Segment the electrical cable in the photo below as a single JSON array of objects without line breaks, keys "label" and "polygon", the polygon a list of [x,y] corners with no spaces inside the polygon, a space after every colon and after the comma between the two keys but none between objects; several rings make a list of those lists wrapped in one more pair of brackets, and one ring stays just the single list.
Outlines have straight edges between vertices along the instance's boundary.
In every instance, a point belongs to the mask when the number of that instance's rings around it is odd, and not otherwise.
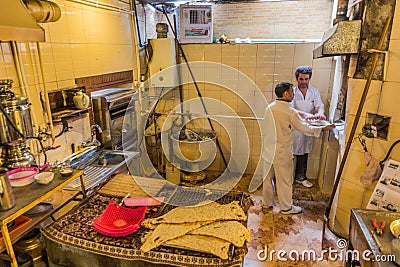
[{"label": "electrical cable", "polygon": [[137,11],[136,5],[136,1],[134,0],[133,0],[133,4],[131,5],[133,5],[135,18],[137,31],[137,35],[139,42],[139,47],[142,47],[147,46],[147,43],[143,43],[142,45],[142,42],[140,34],[140,30]]},{"label": "electrical cable", "polygon": [[[208,114],[208,112],[206,107],[202,96],[195,78],[189,63],[184,52],[182,47],[178,39],[177,34],[173,27],[167,14],[164,7],[163,8],[164,14],[173,33],[177,44],[180,51],[185,61],[187,68],[188,66],[189,74],[190,74],[194,84],[199,98],[205,113],[206,113],[207,116]],[[219,151],[221,155],[221,157],[225,165],[225,167],[228,167],[228,165],[224,155],[220,144],[218,138],[216,138],[215,141]],[[206,117],[211,128],[211,130],[215,132],[213,125],[209,116]]]},{"label": "electrical cable", "polygon": [[62,122],[63,124],[63,128],[59,134],[55,135],[54,139],[55,138],[60,137],[61,135],[69,130],[68,121],[67,123],[64,119]]},{"label": "electrical cable", "polygon": [[399,143],[400,143],[400,139],[398,140],[396,140],[390,147],[388,151],[383,160],[380,161],[380,164],[383,164],[389,157],[394,147]]}]

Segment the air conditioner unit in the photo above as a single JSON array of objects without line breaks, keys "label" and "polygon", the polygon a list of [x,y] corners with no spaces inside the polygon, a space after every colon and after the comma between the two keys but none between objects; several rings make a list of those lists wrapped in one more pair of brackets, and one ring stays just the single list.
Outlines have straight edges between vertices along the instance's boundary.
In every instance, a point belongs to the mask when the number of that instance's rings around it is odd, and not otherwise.
[{"label": "air conditioner unit", "polygon": [[212,10],[211,5],[181,5],[179,8],[179,35],[181,43],[212,43],[213,35]]}]

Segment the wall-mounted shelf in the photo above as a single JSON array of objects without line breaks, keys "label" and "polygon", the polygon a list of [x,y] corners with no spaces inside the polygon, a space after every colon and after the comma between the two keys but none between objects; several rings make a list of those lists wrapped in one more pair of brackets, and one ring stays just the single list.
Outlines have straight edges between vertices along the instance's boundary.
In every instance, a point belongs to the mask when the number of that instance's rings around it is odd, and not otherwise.
[{"label": "wall-mounted shelf", "polygon": [[88,109],[84,109],[68,108],[63,108],[56,110],[52,111],[52,116],[53,124],[56,124],[61,122],[67,120],[82,116],[88,112]]}]

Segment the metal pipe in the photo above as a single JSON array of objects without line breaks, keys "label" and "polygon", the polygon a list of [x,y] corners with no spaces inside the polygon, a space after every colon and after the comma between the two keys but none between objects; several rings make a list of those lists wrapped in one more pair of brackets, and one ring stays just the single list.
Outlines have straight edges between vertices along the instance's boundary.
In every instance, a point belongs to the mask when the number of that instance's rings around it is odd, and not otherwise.
[{"label": "metal pipe", "polygon": [[65,0],[67,1],[84,5],[97,8],[103,9],[105,10],[118,12],[128,14],[132,14],[133,12],[133,11],[118,7],[104,3],[98,1],[80,0]]},{"label": "metal pipe", "polygon": [[[29,90],[27,90],[27,82],[25,72],[23,68],[22,59],[19,48],[18,49],[17,42],[15,41],[11,41],[12,51],[19,82],[25,96],[30,100],[32,100],[31,96],[30,98]],[[32,112],[33,123],[34,127],[38,128],[38,124],[37,119],[35,112]]]},{"label": "metal pipe", "polygon": [[190,114],[183,112],[185,113],[179,112],[157,112],[157,114],[164,115],[182,115],[186,116],[189,115],[193,117],[204,118],[204,117],[213,118],[219,118],[238,119],[257,120],[264,120],[264,118],[251,117],[243,116],[239,116],[221,115],[212,114],[214,115],[205,114],[207,115],[195,113],[188,113]]},{"label": "metal pipe", "polygon": [[[136,88],[136,89],[140,87],[141,77],[140,71],[141,69],[141,65],[140,61],[138,44],[137,39],[138,34],[137,30],[137,26],[135,18],[135,14],[131,12],[130,14],[132,26],[132,38],[135,52],[136,56],[136,71],[135,75],[136,77],[134,85]],[[130,7],[132,10],[135,4],[136,3],[132,2],[136,0],[129,0]]]},{"label": "metal pipe", "polygon": [[[32,97],[31,99],[28,89],[27,91],[27,82],[24,69],[23,70],[22,58],[16,41],[10,41],[12,54],[14,59],[14,65],[15,65],[19,83],[21,89],[22,89],[24,96],[25,96],[31,101],[32,101]],[[31,114],[33,122],[33,127],[34,129],[38,129],[38,125],[37,118],[35,114],[34,110],[32,110]],[[36,142],[32,142],[31,145],[34,151],[38,152],[39,151],[39,147]],[[35,153],[34,157],[37,162],[39,162],[40,157],[36,157],[38,153]],[[36,135],[36,130],[34,130],[33,135]]]},{"label": "metal pipe", "polygon": [[36,46],[37,48],[39,61],[40,71],[42,79],[43,87],[43,91],[42,91],[45,102],[47,118],[48,125],[50,129],[50,132],[53,143],[55,139],[54,131],[54,128],[51,113],[50,102],[48,96],[48,92],[46,87],[46,83],[44,75],[43,62],[41,54],[40,46],[38,42],[36,42]]},{"label": "metal pipe", "polygon": [[[333,201],[343,172],[347,157],[349,153],[352,142],[354,138],[358,123],[360,119],[362,110],[367,96],[368,92],[379,58],[380,53],[375,52],[370,71],[368,75],[366,84],[365,84],[363,92],[355,117],[345,149],[337,174],[335,181],[324,216],[323,228],[322,237],[322,243],[325,232],[326,225],[332,232],[336,234],[329,226],[329,217]],[[390,15],[387,19],[383,29],[383,31],[378,44],[377,50],[382,50],[390,24],[392,17]]]}]

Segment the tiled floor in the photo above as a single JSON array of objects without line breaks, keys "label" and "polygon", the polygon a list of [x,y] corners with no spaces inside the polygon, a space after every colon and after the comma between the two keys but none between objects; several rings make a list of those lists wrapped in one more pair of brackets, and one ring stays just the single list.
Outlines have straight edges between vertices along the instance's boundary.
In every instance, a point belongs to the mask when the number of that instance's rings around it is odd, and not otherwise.
[{"label": "tiled floor", "polygon": [[[248,228],[251,232],[252,241],[247,244],[248,250],[244,263],[244,267],[279,266],[344,266],[343,262],[339,260],[328,260],[328,253],[322,254],[322,247],[327,250],[334,250],[341,251],[337,245],[339,239],[327,230],[322,245],[323,214],[324,214],[328,196],[321,195],[317,187],[309,189],[305,188],[301,185],[294,185],[294,204],[301,206],[303,209],[303,213],[289,216],[280,214],[276,196],[273,209],[266,210],[262,208],[262,190],[261,188],[251,194],[254,204],[250,209],[248,220]],[[242,178],[242,181],[237,185],[236,189],[247,192],[248,178]],[[278,259],[277,253],[272,253],[273,250],[277,251],[282,250],[288,253],[280,258],[287,259],[287,261]],[[292,260],[288,257],[290,252],[294,259],[297,252],[299,255],[298,260]],[[265,253],[260,253],[267,248],[268,256],[265,260]],[[331,257],[337,257],[334,251]],[[312,256],[315,251],[315,258]]]}]

